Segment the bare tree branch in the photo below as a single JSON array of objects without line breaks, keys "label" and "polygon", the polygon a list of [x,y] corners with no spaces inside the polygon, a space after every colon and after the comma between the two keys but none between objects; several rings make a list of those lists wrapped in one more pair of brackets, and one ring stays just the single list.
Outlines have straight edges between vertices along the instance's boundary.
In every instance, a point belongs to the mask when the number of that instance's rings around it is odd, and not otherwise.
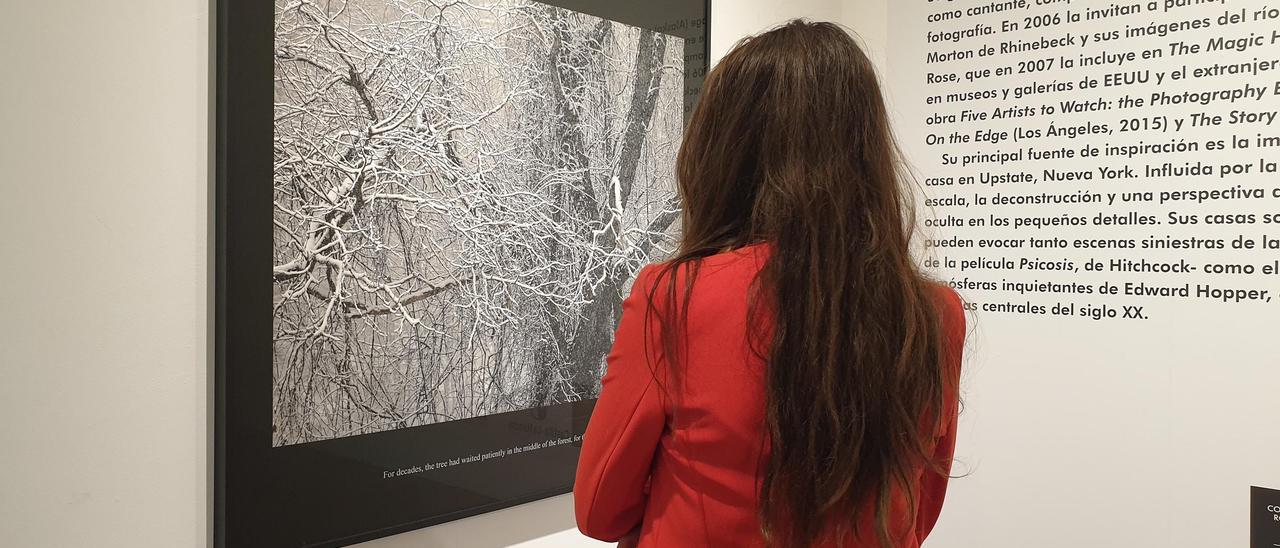
[{"label": "bare tree branch", "polygon": [[678,231],[673,168],[682,128],[683,96],[678,71],[683,59],[680,41],[635,28],[525,0],[276,0],[274,183],[274,288],[273,443],[286,445],[594,398],[623,293],[643,264],[661,260]]}]

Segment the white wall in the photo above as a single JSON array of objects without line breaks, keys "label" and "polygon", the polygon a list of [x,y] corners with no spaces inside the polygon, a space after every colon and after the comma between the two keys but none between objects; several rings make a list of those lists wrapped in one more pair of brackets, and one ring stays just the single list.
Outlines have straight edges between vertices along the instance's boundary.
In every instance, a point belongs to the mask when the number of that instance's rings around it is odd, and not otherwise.
[{"label": "white wall", "polygon": [[[10,2],[0,20],[0,167],[0,515],[0,547],[125,546],[141,548],[200,547],[208,539],[208,139],[209,0],[135,0],[127,2]],[[1255,453],[1275,449],[1264,431],[1242,432],[1242,411],[1275,408],[1275,369],[1253,369],[1255,382],[1230,366],[1248,358],[1248,348],[1179,343],[1180,360],[1156,365],[1143,352],[1171,341],[1194,341],[1195,330],[1165,323],[1166,334],[1092,333],[1092,347],[1069,344],[1052,355],[1061,368],[1056,375],[1016,369],[1030,357],[1044,355],[1045,330],[986,323],[969,382],[969,400],[959,454],[974,466],[972,477],[956,480],[933,547],[1023,547],[1041,531],[1126,535],[1153,529],[1164,539],[1181,530],[1184,546],[1238,546],[1245,515],[1235,490],[1246,475],[1279,482],[1275,467],[1266,478]],[[574,533],[570,498],[564,496],[370,543],[366,547],[556,548],[599,546]],[[712,56],[718,58],[741,36],[795,16],[841,20],[856,30],[882,67],[890,43],[889,0],[715,0],[713,10]],[[1200,524],[1207,519],[1233,529],[1227,542]],[[1273,336],[1274,323],[1246,327],[1258,339]],[[1071,415],[1045,406],[1087,401]],[[1091,347],[1122,356],[1094,367],[1099,356]],[[1231,482],[1223,492],[1206,486]]]},{"label": "white wall", "polygon": [[[1152,320],[1128,322],[981,313],[976,319],[965,379],[966,404],[957,451],[963,478],[953,480],[939,526],[929,546],[963,548],[1167,547],[1172,548],[1235,547],[1248,545],[1249,485],[1280,488],[1280,368],[1275,353],[1276,305],[1226,306],[1200,301],[1126,297],[1081,299],[1027,295],[1028,300],[1147,305]],[[924,87],[924,71],[959,72],[998,65],[990,58],[925,66],[925,13],[940,10],[936,4],[902,2],[889,11],[890,0],[848,0],[846,10],[880,15],[846,22],[869,37],[887,26],[885,74],[897,132],[922,177],[972,175],[983,168],[938,167],[940,150],[960,154],[989,146],[924,146],[925,112],[996,107],[987,101],[925,108],[925,96],[976,87]],[[1045,34],[1089,31],[1223,14],[1222,5],[1202,5],[1171,14],[1145,14],[1051,30]],[[1274,175],[1220,180],[1135,180],[1122,183],[1120,191],[1223,187],[1236,184],[1274,188]],[[1273,44],[1244,55],[1171,59],[1096,70],[1093,75],[1146,68],[1163,69],[1258,57],[1273,59],[1280,50]],[[1167,274],[1043,274],[1034,277],[1057,281],[1174,283]],[[1191,110],[1219,113],[1225,105],[1178,107],[1160,111],[1115,111],[1086,116],[1091,121],[1116,125],[1121,116],[1179,115]],[[1234,151],[1178,155],[1175,161],[1252,161],[1275,153]],[[1272,289],[1275,282],[1241,278],[1231,281],[1195,274],[1176,281]],[[1061,94],[998,105],[1035,104],[1073,98],[1115,97],[1129,88]],[[1131,228],[1089,226],[1071,231],[1083,237],[1143,237]],[[1191,89],[1230,88],[1242,82],[1275,84],[1271,73],[1255,78],[1245,77],[1195,83]],[[1106,44],[1108,52],[1166,48],[1172,38]],[[1224,252],[1215,259],[1270,263],[1276,252]],[[1017,272],[951,271],[943,276],[1022,279],[1033,276]],[[1052,8],[1039,6],[1026,14],[1112,5],[1106,0],[1079,0]],[[1008,19],[1022,21],[1016,16],[975,17],[931,28],[961,28]],[[1228,128],[1209,128],[1146,139],[1223,137]],[[1133,207],[1143,213],[1205,213],[1193,203],[1159,208]],[[1114,258],[1115,254],[1044,250],[1045,258]],[[1045,128],[1048,118],[991,124],[998,128]],[[1027,84],[1035,78],[1017,75],[987,83],[995,88]],[[1118,132],[1112,137],[1084,137],[1075,144],[1136,141]],[[970,291],[972,300],[1019,300],[1017,295]],[[1275,200],[1261,205],[1222,205],[1223,211],[1275,210]],[[1132,259],[1172,260],[1177,254],[1134,251]],[[1280,106],[1280,98],[1272,97],[1245,108],[1270,111]],[[947,209],[946,214],[983,217],[992,209]],[[1078,81],[1084,74],[1078,69],[1041,78]],[[1256,225],[1227,233],[1274,234],[1276,229]],[[1271,27],[1242,25],[1242,29],[1211,31],[1232,36]],[[1169,155],[1131,161],[1136,166],[1173,160]],[[978,195],[983,189],[958,190],[954,187],[936,194]],[[1204,44],[1204,33],[1186,33],[1176,39]],[[1203,264],[1214,255],[1189,251],[1186,258]],[[1060,127],[1083,120],[1077,115],[1055,117]],[[990,170],[1038,171],[1024,163]],[[964,41],[963,48],[1010,38]],[[1080,170],[1112,161],[1086,159]],[[1063,188],[1041,185],[1036,192],[1066,192]],[[1157,227],[1152,232],[1182,234],[1181,229]],[[1202,236],[1223,236],[1210,228],[1198,228]],[[1228,9],[1263,6],[1264,2],[1246,2]],[[1063,206],[1063,211],[1083,214],[1086,208]],[[1131,92],[1140,97],[1153,89],[1134,87]],[[1166,88],[1181,92],[1184,83],[1166,83]],[[1023,210],[1026,215],[1044,215],[1043,208]],[[1008,55],[998,61],[1011,64],[1022,56]],[[968,133],[983,125],[954,126]],[[1096,181],[1079,188],[1104,190]],[[953,126],[930,131],[949,134]],[[1053,51],[1043,56],[1075,55]]]},{"label": "white wall", "polygon": [[[85,546],[203,547],[209,534],[208,495],[208,214],[209,0],[133,0],[129,2],[8,2],[0,21],[0,66],[5,70],[0,102],[0,375],[0,546],[47,547]],[[367,544],[374,547],[561,547],[597,545],[574,533],[570,498],[561,497]],[[839,18],[839,0],[716,0],[713,9],[712,57],[720,57],[739,37],[792,17]]]},{"label": "white wall", "polygon": [[208,0],[133,0],[126,2],[43,1],[6,3],[0,21],[0,220],[0,485],[0,547],[132,546],[161,548],[203,546],[207,533],[207,214]]}]

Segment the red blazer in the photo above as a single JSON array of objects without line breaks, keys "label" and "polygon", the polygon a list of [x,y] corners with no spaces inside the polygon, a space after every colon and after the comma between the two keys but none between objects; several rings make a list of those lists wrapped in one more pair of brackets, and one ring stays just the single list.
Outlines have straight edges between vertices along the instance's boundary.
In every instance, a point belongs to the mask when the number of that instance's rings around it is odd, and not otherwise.
[{"label": "red blazer", "polygon": [[[650,313],[647,292],[654,282],[655,267],[644,268],[625,302],[598,404],[585,434],[574,490],[577,523],[584,535],[612,542],[639,528],[641,548],[724,547],[764,547],[757,512],[757,472],[768,450],[762,446],[764,417],[764,362],[751,352],[747,343],[747,292],[767,253],[767,246],[758,245],[706,258],[695,282],[688,311],[687,357],[681,360],[683,382],[679,398],[667,398],[673,388],[662,370],[650,367],[661,345],[645,340],[646,333],[657,333],[658,314]],[[892,524],[899,548],[917,548],[934,527],[941,508],[948,478],[922,468],[914,486],[917,509],[915,522],[910,522],[909,493],[895,495]],[[939,287],[937,298],[951,346],[945,350],[949,383],[945,422],[937,434],[935,455],[950,466],[955,440],[959,369],[965,329],[961,301],[950,289]],[[844,547],[879,546],[871,533],[863,543],[847,540]],[[874,524],[874,509],[866,509],[864,524]],[[655,328],[646,332],[646,321]]]}]

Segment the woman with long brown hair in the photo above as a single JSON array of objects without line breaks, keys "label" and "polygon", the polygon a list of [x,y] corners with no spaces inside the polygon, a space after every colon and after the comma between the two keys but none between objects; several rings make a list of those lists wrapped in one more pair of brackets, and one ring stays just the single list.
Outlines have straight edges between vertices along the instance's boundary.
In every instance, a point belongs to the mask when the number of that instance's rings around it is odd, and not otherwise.
[{"label": "woman with long brown hair", "polygon": [[796,21],[742,42],[710,73],[686,133],[676,168],[683,202],[682,240],[673,260],[644,268],[625,303],[599,401],[584,438],[575,491],[578,527],[589,536],[644,547],[918,547],[937,521],[950,472],[958,408],[958,381],[965,326],[961,301],[951,290],[928,280],[911,257],[913,195],[905,183],[874,68],[849,34],[837,25]]}]

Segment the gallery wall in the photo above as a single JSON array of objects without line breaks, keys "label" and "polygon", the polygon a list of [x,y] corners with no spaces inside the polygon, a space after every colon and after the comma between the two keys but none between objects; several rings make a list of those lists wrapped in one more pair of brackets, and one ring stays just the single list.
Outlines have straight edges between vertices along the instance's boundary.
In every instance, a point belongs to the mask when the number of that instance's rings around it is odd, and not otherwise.
[{"label": "gallery wall", "polygon": [[[119,4],[52,0],[14,4],[0,20],[0,64],[7,73],[0,91],[0,265],[0,546],[203,547],[208,536],[208,252],[209,6],[207,0],[139,0]],[[1244,546],[1249,485],[1280,486],[1275,465],[1278,371],[1273,350],[1275,307],[1131,299],[1154,317],[1143,324],[978,314],[966,382],[967,405],[958,453],[969,476],[955,481],[932,546],[1018,548],[1034,538],[1039,546]],[[739,36],[796,15],[843,20],[861,34],[875,59],[884,60],[899,131],[921,171],[934,170],[939,149],[923,145],[923,42],[923,7],[891,14],[888,0],[806,1],[718,0],[713,6],[713,56],[722,55]],[[598,546],[573,532],[570,498],[561,497],[371,543],[371,547],[456,546],[467,548]],[[961,61],[945,69],[963,74],[986,63]],[[1183,14],[1216,18],[1226,7],[1200,8]],[[1240,261],[1261,263],[1262,251],[1235,253]],[[1262,186],[1265,178],[1233,179],[1232,184]],[[993,295],[968,291],[971,301],[989,302]],[[1269,43],[1244,57],[1276,53]],[[1200,140],[1224,132],[1209,127]],[[1116,113],[1093,116],[1109,124]],[[1277,108],[1270,94],[1263,107]]]},{"label": "gallery wall", "polygon": [[0,65],[6,73],[0,92],[0,234],[0,431],[0,545],[40,547],[97,546],[172,547],[203,546],[207,535],[207,293],[209,8],[206,0],[139,0],[128,2],[51,1],[6,3],[0,22]]},{"label": "gallery wall", "polygon": [[[964,383],[966,402],[959,439],[957,473],[932,545],[946,547],[1232,547],[1249,545],[1251,512],[1261,513],[1276,537],[1253,546],[1280,544],[1279,519],[1251,500],[1252,486],[1279,488],[1280,363],[1275,352],[1280,235],[1274,146],[1280,145],[1275,122],[1280,103],[1276,66],[1251,63],[1280,58],[1275,12],[1264,1],[1217,2],[891,2],[858,1],[867,11],[881,10],[893,35],[884,64],[896,130],[929,199],[932,272],[960,289],[975,312]],[[854,21],[878,27],[883,20]]]},{"label": "gallery wall", "polygon": [[[119,546],[167,548],[205,545],[209,536],[209,210],[210,6],[208,0],[144,0],[110,3],[53,0],[9,5],[0,19],[0,63],[7,75],[0,89],[0,235],[0,374],[0,545],[34,547]],[[369,546],[562,547],[597,545],[573,531],[570,497],[560,497],[381,541]],[[837,20],[842,10],[838,0],[720,0],[713,3],[712,51],[717,58],[743,35],[798,15]]]}]

